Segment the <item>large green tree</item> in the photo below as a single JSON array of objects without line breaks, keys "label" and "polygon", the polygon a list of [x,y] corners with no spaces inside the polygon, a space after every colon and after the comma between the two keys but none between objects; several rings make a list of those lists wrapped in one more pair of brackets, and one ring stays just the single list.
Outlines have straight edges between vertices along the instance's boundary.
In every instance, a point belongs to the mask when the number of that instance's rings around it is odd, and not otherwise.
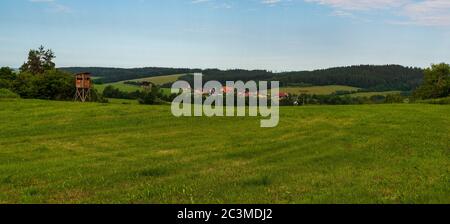
[{"label": "large green tree", "polygon": [[443,63],[434,65],[424,71],[424,80],[421,86],[413,93],[416,98],[424,99],[437,98],[445,97],[450,95],[450,65],[448,64]]},{"label": "large green tree", "polygon": [[41,46],[36,50],[30,50],[28,56],[27,62],[26,62],[20,67],[21,72],[28,72],[34,75],[43,73],[46,71],[51,70],[55,68],[55,64],[52,60],[56,57],[51,49],[46,49],[42,46]]},{"label": "large green tree", "polygon": [[13,70],[7,67],[4,67],[0,68],[0,88],[10,88],[12,82],[16,77]]},{"label": "large green tree", "polygon": [[0,69],[0,79],[14,80],[15,79],[15,75],[13,70],[11,68],[7,67],[3,67],[1,68]]}]

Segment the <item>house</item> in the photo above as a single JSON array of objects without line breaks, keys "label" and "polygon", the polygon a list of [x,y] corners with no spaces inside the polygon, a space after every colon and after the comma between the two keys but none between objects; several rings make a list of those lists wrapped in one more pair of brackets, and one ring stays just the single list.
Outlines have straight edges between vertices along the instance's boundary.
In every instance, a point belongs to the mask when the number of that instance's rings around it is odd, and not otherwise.
[{"label": "house", "polygon": [[284,92],[280,92],[279,95],[279,99],[285,99],[289,97],[289,94]]}]

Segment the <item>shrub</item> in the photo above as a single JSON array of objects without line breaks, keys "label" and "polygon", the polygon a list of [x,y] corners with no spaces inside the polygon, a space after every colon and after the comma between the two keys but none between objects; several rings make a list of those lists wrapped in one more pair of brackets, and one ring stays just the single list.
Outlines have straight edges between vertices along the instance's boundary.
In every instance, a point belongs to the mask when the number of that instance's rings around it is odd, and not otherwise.
[{"label": "shrub", "polygon": [[11,98],[19,98],[19,95],[15,93],[10,90],[6,89],[0,89],[0,99]]},{"label": "shrub", "polygon": [[35,75],[25,72],[20,73],[14,81],[12,85],[12,89],[22,97],[25,98],[50,99],[51,100],[66,100],[73,99],[75,92],[75,85],[74,76],[68,73],[58,70],[54,69],[46,71],[42,74]]},{"label": "shrub", "polygon": [[419,103],[434,104],[445,105],[450,104],[450,97],[445,97],[447,98],[443,98],[433,99],[417,101]]}]

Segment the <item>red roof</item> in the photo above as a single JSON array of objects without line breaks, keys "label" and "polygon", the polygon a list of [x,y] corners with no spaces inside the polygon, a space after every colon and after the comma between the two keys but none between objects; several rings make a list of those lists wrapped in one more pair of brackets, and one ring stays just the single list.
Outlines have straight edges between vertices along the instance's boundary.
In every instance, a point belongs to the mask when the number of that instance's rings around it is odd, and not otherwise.
[{"label": "red roof", "polygon": [[225,93],[230,93],[234,92],[234,88],[228,87],[229,86],[225,86],[222,88],[222,92]]}]

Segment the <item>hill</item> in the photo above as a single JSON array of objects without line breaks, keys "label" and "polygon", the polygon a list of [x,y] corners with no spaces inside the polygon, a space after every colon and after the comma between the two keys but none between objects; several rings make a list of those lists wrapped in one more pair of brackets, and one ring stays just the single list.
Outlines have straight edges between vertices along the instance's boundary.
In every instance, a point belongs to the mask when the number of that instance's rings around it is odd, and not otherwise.
[{"label": "hill", "polygon": [[419,86],[423,78],[423,70],[418,68],[413,68],[396,65],[375,66],[373,65],[362,65],[358,66],[352,66],[326,69],[307,72],[292,72],[280,74],[276,79],[280,80],[284,85],[288,85],[302,83],[306,83],[316,85],[341,85],[352,86],[374,91],[385,91],[394,90],[409,91],[414,89]]},{"label": "hill", "polygon": [[93,74],[93,76],[97,77],[97,82],[111,83],[116,82],[136,79],[152,77],[159,76],[163,76],[177,74],[181,74],[198,72],[201,71],[197,69],[175,68],[161,68],[157,67],[135,68],[128,69],[120,68],[115,68],[93,67],[67,67],[58,69],[73,73],[89,72]]},{"label": "hill", "polygon": [[97,90],[101,93],[102,93],[105,88],[110,85],[124,92],[132,92],[142,90],[141,86],[129,84],[125,83],[128,82],[136,82],[149,81],[153,83],[158,85],[162,85],[168,83],[174,82],[179,79],[179,77],[183,76],[183,74],[179,74],[177,75],[157,76],[153,77],[149,77],[138,79],[129,80],[116,82],[115,83],[97,84],[94,85]]},{"label": "hill", "polygon": [[[239,69],[229,70],[207,69],[203,70],[199,69],[171,68],[139,68],[131,69],[109,68],[84,68],[80,67],[68,68],[60,68],[66,71],[74,73],[83,72],[90,72],[98,78],[97,82],[109,83],[137,79],[158,76],[163,76],[175,74],[185,74],[198,72],[202,72],[204,81],[217,80],[225,84],[226,81],[247,81],[252,80],[256,81],[267,80],[275,80],[280,81],[281,86],[302,86],[306,85],[315,86],[338,85],[351,86],[373,91],[410,91],[416,88],[422,82],[423,76],[423,71],[419,68],[404,67],[399,65],[383,65],[379,66],[371,65],[361,65],[357,66],[340,67],[311,71],[306,71],[275,73],[264,70],[245,70]],[[182,79],[193,83],[192,76],[183,76]]]},{"label": "hill", "polygon": [[35,100],[0,100],[0,118],[6,122],[0,122],[0,203],[450,203],[449,170],[450,158],[448,149],[450,141],[450,106],[412,104],[388,105],[282,107],[280,124],[277,128],[263,129],[259,127],[260,118],[254,117],[200,117],[176,118],[171,115],[169,106],[147,106],[135,105],[58,102]]}]

